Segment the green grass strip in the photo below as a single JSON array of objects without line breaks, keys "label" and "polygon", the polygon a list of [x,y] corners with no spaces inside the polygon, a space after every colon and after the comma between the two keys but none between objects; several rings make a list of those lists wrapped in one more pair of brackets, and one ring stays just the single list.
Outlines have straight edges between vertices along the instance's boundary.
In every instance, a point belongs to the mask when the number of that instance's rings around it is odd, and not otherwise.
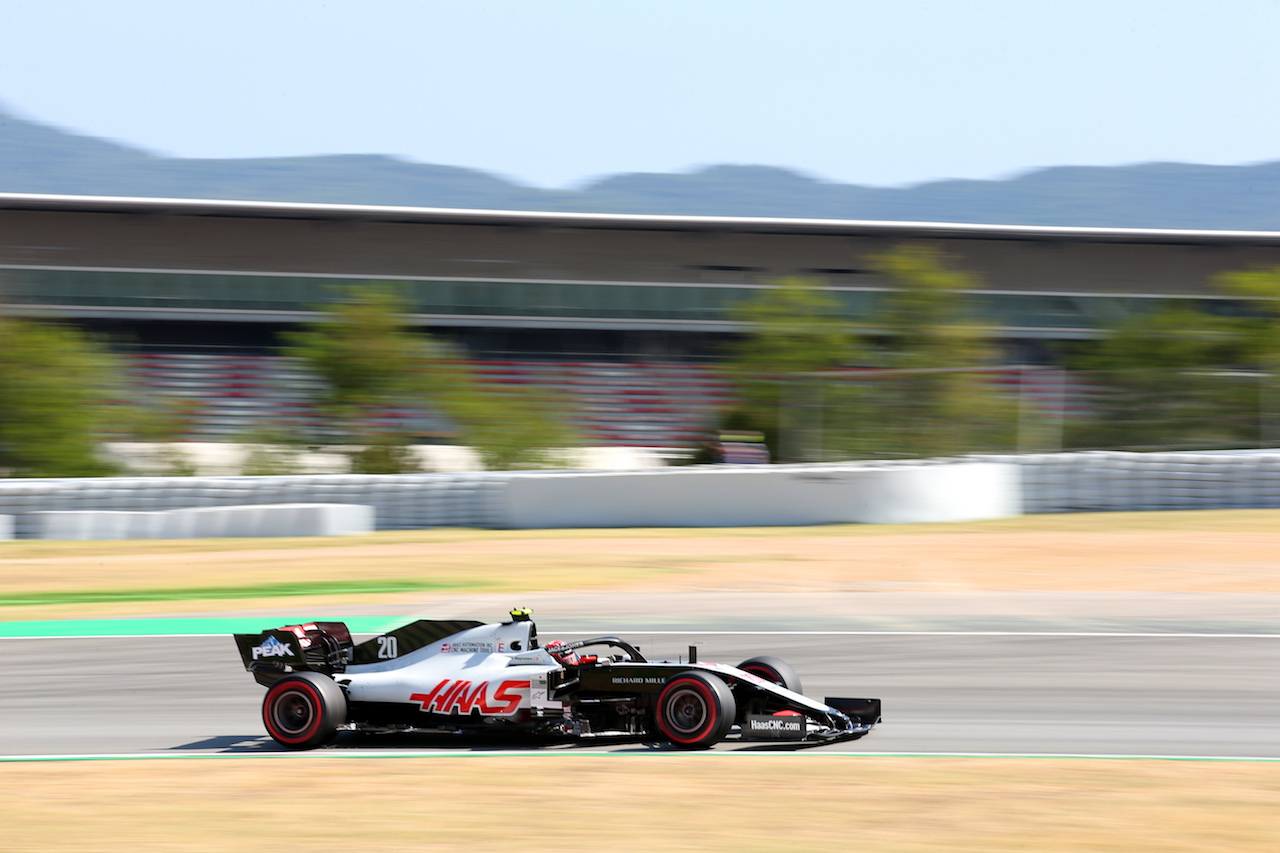
[{"label": "green grass strip", "polygon": [[69,604],[263,598],[336,594],[349,595],[390,593],[457,588],[459,584],[393,579],[389,580],[372,580],[280,583],[230,587],[158,588],[127,590],[84,590],[14,593],[0,597],[0,607]]}]

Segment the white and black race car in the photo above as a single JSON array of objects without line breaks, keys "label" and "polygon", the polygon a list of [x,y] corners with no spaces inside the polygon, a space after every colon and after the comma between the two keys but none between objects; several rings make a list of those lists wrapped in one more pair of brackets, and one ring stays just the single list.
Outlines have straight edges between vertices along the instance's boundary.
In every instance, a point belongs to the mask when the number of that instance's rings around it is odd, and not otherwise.
[{"label": "white and black race car", "polygon": [[281,746],[306,750],[328,744],[339,731],[410,732],[522,731],[554,737],[660,739],[682,748],[708,748],[736,730],[743,739],[830,741],[862,737],[881,721],[880,699],[826,698],[822,703],[802,695],[799,678],[788,664],[774,657],[754,657],[735,666],[699,661],[691,645],[687,661],[648,660],[635,645],[613,636],[540,645],[530,611],[518,608],[505,623],[420,620],[356,644],[344,622],[317,622],[234,636],[244,665],[267,690],[261,713],[267,731]]}]

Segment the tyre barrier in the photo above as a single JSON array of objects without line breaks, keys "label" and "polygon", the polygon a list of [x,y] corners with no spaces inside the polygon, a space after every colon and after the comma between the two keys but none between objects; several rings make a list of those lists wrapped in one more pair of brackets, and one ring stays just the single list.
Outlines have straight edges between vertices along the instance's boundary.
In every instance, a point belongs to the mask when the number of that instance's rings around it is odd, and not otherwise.
[{"label": "tyre barrier", "polygon": [[205,507],[155,511],[99,510],[41,511],[30,513],[33,538],[71,540],[167,539],[283,537],[356,535],[373,532],[374,528],[374,509],[368,506],[344,504],[270,504],[251,506]]},{"label": "tyre barrier", "polygon": [[1029,514],[1045,513],[1201,509],[1280,508],[1280,450],[1258,450],[1254,451],[1141,453],[1104,451],[999,457],[992,457],[1018,464],[1023,488],[1023,511]]},{"label": "tyre barrier", "polygon": [[[34,512],[156,512],[181,509],[245,507],[297,504],[345,504],[372,507],[376,530],[419,529],[450,526],[477,527],[488,526],[494,484],[500,489],[504,474],[481,473],[465,475],[323,475],[267,477],[168,477],[0,480],[0,513],[13,515],[16,538],[35,538],[39,533]],[[430,499],[439,483],[451,481],[446,500]]]}]

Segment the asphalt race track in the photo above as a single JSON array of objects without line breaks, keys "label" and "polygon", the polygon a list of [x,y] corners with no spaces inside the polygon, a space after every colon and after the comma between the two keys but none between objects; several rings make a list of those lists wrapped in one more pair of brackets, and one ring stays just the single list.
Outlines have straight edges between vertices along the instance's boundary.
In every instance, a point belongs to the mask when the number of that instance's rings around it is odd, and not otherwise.
[{"label": "asphalt race track", "polygon": [[[1280,758],[1280,635],[1197,635],[857,634],[638,633],[624,635],[655,658],[675,658],[697,642],[700,658],[734,664],[755,654],[774,654],[793,663],[809,696],[880,697],[884,704],[884,723],[863,740],[809,748],[847,752],[1189,756]],[[243,670],[230,637],[149,637],[11,639],[0,642],[0,756],[238,753],[282,751],[264,734],[259,715],[263,689]],[[538,747],[537,741],[480,742],[446,737],[380,737],[343,735],[329,750],[487,750]],[[652,744],[586,742],[548,749],[653,750]],[[726,741],[716,751],[793,749],[797,747]]]}]

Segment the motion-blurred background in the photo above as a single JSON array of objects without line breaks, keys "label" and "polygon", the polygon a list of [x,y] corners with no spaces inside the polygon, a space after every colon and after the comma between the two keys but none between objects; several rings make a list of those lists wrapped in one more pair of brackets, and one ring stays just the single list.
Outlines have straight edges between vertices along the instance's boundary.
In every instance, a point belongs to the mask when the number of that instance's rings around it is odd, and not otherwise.
[{"label": "motion-blurred background", "polygon": [[524,467],[636,467],[722,460],[726,436],[787,462],[1096,449],[1246,449],[1280,444],[1280,168],[1276,119],[1261,107],[1277,76],[1264,37],[1280,19],[1274,4],[1246,2],[1225,10],[1083,3],[1066,12],[992,1],[966,5],[809,3],[784,15],[765,3],[481,5],[390,3],[364,8],[291,2],[187,7],[178,21],[165,4],[6,3],[6,48],[0,70],[0,473],[17,477],[123,473],[393,472]]}]

